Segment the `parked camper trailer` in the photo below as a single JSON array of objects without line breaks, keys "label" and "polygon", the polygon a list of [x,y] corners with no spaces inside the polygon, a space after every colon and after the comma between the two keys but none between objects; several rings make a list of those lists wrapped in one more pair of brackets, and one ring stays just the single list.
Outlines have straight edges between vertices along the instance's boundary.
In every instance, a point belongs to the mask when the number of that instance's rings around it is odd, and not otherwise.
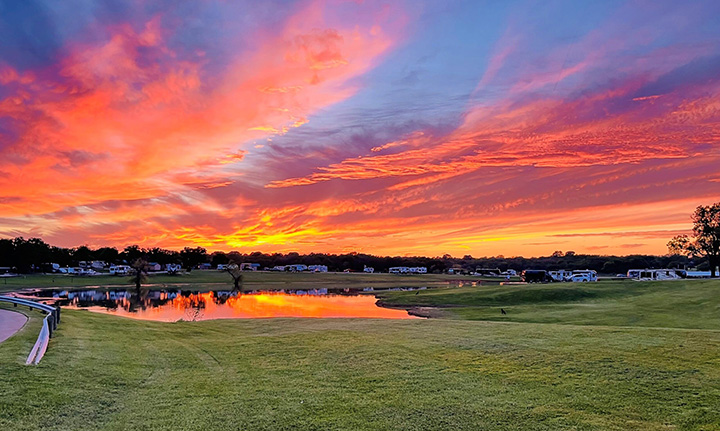
[{"label": "parked camper trailer", "polygon": [[674,269],[677,275],[683,278],[710,278],[712,272],[708,271],[686,270],[682,269]]},{"label": "parked camper trailer", "polygon": [[287,265],[285,268],[286,271],[295,272],[301,272],[306,271],[308,270],[308,266],[303,264],[290,264],[292,265]]},{"label": "parked camper trailer", "polygon": [[168,273],[172,274],[176,274],[182,270],[182,265],[177,263],[170,263],[165,265],[165,269]]},{"label": "parked camper trailer", "polygon": [[671,269],[632,269],[627,272],[627,277],[635,280],[644,281],[670,280],[674,280],[682,278],[673,270]]},{"label": "parked camper trailer", "polygon": [[548,272],[544,270],[524,270],[521,274],[522,281],[529,283],[540,283],[553,282],[554,280],[552,276]]},{"label": "parked camper trailer", "polygon": [[500,269],[496,268],[483,268],[477,267],[475,273],[480,276],[493,277],[502,277],[502,273]]},{"label": "parked camper trailer", "polygon": [[558,282],[562,282],[567,281],[571,278],[573,274],[572,271],[568,270],[558,270],[554,271],[549,271],[548,274],[552,277],[554,281]]},{"label": "parked camper trailer", "polygon": [[310,271],[313,272],[328,272],[328,267],[325,265],[310,265],[306,268]]},{"label": "parked camper trailer", "polygon": [[109,269],[111,275],[127,275],[131,273],[131,267],[127,265],[111,265]]},{"label": "parked camper trailer", "polygon": [[389,268],[389,273],[398,274],[406,274],[410,272],[410,268],[408,267],[393,267]]}]

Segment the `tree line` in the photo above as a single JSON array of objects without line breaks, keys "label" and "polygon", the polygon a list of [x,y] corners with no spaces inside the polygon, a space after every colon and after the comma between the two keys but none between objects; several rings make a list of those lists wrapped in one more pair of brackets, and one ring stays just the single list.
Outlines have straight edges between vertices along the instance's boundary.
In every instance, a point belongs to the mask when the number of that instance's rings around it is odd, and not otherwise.
[{"label": "tree line", "polygon": [[643,268],[681,268],[699,265],[699,269],[707,269],[707,262],[687,255],[673,254],[662,256],[645,255],[611,256],[593,255],[556,251],[549,256],[532,258],[495,256],[491,257],[475,257],[468,255],[457,257],[446,255],[435,257],[411,256],[377,256],[361,253],[334,254],[318,253],[300,254],[295,252],[285,253],[272,253],[208,252],[204,247],[186,247],[179,251],[160,248],[142,248],[137,245],[128,246],[121,250],[113,247],[102,247],[94,249],[87,246],[68,248],[52,246],[37,238],[25,239],[20,237],[12,239],[0,239],[0,267],[10,268],[16,273],[49,272],[48,263],[56,263],[62,266],[78,266],[79,262],[102,261],[109,263],[131,263],[141,258],[148,262],[156,262],[160,264],[179,263],[188,271],[204,263],[209,263],[214,268],[219,264],[238,263],[258,263],[261,269],[292,264],[326,265],[330,271],[363,271],[364,267],[373,267],[376,271],[385,272],[392,266],[425,266],[429,273],[444,273],[451,269],[457,272],[472,272],[479,268],[497,268],[501,270],[513,269],[517,270],[528,269],[554,270],[563,269],[592,269],[605,274],[625,273],[628,269]]}]

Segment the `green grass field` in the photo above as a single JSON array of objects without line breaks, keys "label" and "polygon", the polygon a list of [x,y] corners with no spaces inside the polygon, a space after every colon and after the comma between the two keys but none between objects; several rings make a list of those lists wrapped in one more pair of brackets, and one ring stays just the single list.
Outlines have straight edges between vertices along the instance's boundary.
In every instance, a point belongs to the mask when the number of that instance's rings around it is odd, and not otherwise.
[{"label": "green grass field", "polygon": [[[417,292],[384,292],[378,293],[381,302],[390,306],[425,307],[439,307],[431,314],[442,317],[472,320],[485,320],[532,323],[553,323],[583,325],[631,326],[674,328],[720,329],[720,280],[679,280],[675,281],[655,282],[610,281],[595,283],[567,283],[505,286],[491,285],[426,290]],[[506,311],[506,315],[501,314],[500,308]]]},{"label": "green grass field", "polygon": [[[459,287],[415,292],[385,292],[382,300],[388,303],[440,307],[444,318],[408,321],[345,319],[331,320],[297,319],[241,320],[165,323],[138,321],[68,309],[41,365],[26,367],[23,362],[37,334],[39,318],[32,319],[21,333],[0,344],[0,429],[117,430],[301,429],[496,430],[717,430],[720,426],[720,333],[717,329],[720,306],[720,281],[663,283],[605,283],[573,285]],[[498,308],[508,311],[503,318]]]}]

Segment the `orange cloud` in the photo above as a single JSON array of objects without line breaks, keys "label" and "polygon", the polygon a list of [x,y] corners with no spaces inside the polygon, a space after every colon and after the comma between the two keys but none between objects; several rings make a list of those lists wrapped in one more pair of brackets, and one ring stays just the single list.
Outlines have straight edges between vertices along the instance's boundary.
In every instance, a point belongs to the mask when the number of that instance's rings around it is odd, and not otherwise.
[{"label": "orange cloud", "polygon": [[[369,70],[393,44],[397,33],[382,16],[350,24],[324,21],[338,6],[314,1],[290,17],[279,34],[258,35],[257,44],[251,52],[242,53],[218,76],[209,81],[203,75],[203,58],[182,60],[164,41],[166,33],[174,30],[161,27],[158,16],[138,30],[124,24],[109,28],[110,37],[104,42],[78,43],[67,47],[68,54],[57,67],[60,80],[35,80],[33,73],[20,74],[5,65],[0,70],[0,81],[20,86],[16,93],[0,101],[0,116],[11,117],[21,133],[12,145],[4,149],[0,165],[0,199],[19,197],[18,204],[1,207],[0,218],[43,214],[79,205],[89,205],[107,200],[135,200],[188,194],[186,187],[173,181],[179,173],[189,169],[209,169],[214,165],[242,162],[250,150],[243,149],[247,142],[259,137],[285,132],[292,127],[301,127],[314,112],[351,96],[357,90],[348,80]],[[226,172],[225,179],[235,176]]]}]

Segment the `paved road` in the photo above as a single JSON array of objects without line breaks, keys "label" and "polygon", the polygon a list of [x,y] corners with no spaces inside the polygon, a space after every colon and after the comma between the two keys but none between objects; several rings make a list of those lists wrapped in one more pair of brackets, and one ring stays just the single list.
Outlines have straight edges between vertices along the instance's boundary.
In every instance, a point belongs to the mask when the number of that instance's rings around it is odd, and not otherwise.
[{"label": "paved road", "polygon": [[5,310],[0,310],[0,342],[4,341],[24,326],[27,320],[26,316],[17,312]]}]

